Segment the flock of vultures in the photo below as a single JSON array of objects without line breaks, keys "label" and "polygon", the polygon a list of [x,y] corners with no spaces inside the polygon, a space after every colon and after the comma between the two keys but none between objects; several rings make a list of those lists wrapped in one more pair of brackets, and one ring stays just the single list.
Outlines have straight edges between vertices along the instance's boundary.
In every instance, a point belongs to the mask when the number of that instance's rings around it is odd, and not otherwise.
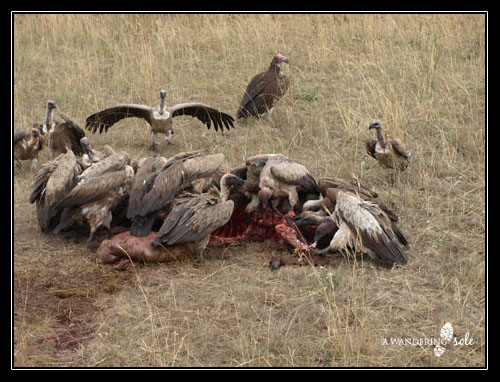
[{"label": "flock of vultures", "polygon": [[[156,154],[133,160],[126,151],[116,152],[108,144],[98,149],[92,147],[82,128],[71,118],[59,111],[54,101],[48,101],[44,123],[34,123],[31,129],[15,130],[13,148],[16,165],[22,160],[31,160],[32,169],[36,169],[29,200],[35,205],[38,223],[42,233],[51,234],[83,228],[91,230],[86,243],[103,263],[114,264],[121,270],[135,262],[160,262],[187,254],[202,262],[205,247],[272,239],[299,254],[320,259],[335,253],[347,255],[367,254],[379,263],[406,265],[407,260],[404,254],[408,241],[398,225],[398,216],[377,200],[377,194],[355,179],[315,178],[305,166],[281,154],[257,154],[249,157],[240,165],[226,172],[222,170],[225,158],[223,154],[206,155],[202,151],[182,152],[168,158]],[[192,102],[166,106],[166,92],[162,89],[158,107],[133,104],[120,104],[99,111],[87,117],[85,128],[94,133],[104,133],[122,119],[133,117],[145,119],[150,127],[150,151],[158,150],[157,133],[165,134],[165,144],[171,144],[175,116],[193,116],[215,131],[234,128],[235,120],[231,115],[205,104]],[[277,53],[266,71],[256,75],[248,84],[236,114],[237,119],[270,116],[272,108],[288,89],[290,80],[281,73],[281,65],[289,62],[285,56]],[[387,139],[380,122],[373,122],[367,127],[376,131],[376,138],[365,141],[367,154],[377,160],[381,166],[398,171],[406,170],[410,154],[399,139]],[[50,149],[53,158],[39,167],[38,154],[45,146]],[[284,264],[283,259],[275,258],[269,263],[273,270]],[[107,238],[101,241],[96,233],[100,227],[107,230]],[[62,120],[56,120],[53,114],[56,109]]]}]

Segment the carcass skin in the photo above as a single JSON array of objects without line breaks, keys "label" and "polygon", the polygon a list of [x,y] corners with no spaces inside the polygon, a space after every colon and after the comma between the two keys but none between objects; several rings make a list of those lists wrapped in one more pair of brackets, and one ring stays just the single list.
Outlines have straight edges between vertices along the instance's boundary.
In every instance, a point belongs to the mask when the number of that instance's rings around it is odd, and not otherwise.
[{"label": "carcass skin", "polygon": [[[308,251],[308,243],[314,235],[315,226],[301,227],[302,231],[298,230],[294,223],[296,214],[292,211],[283,214],[277,210],[268,208],[257,213],[247,222],[244,205],[235,209],[231,218],[227,224],[213,232],[208,245],[215,247],[221,247],[230,243],[260,241],[271,239],[277,240],[281,247],[286,250],[293,248],[297,251]],[[96,256],[104,264],[116,264],[116,268],[120,270],[126,269],[134,262],[153,263],[164,262],[176,259],[182,256],[193,252],[192,243],[188,243],[165,247],[161,246],[155,247],[150,244],[157,237],[157,232],[150,232],[149,236],[139,237],[131,235],[130,230],[118,234],[109,239],[103,241],[97,249]],[[279,265],[285,265],[284,261]]]}]

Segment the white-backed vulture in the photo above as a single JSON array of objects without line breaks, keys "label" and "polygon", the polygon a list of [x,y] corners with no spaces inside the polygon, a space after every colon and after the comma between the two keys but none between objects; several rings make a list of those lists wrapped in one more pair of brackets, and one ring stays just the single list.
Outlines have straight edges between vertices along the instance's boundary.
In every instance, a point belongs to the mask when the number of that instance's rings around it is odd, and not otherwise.
[{"label": "white-backed vulture", "polygon": [[387,138],[379,121],[375,121],[369,125],[369,129],[376,129],[376,139],[368,138],[365,143],[365,146],[367,154],[376,159],[381,166],[386,168],[397,169],[403,171],[408,167],[411,152],[406,150],[406,148],[400,139],[389,139]]},{"label": "white-backed vulture", "polygon": [[242,98],[237,113],[237,119],[246,118],[249,116],[253,116],[257,117],[264,113],[269,112],[268,117],[270,117],[270,112],[275,104],[286,92],[289,86],[290,80],[281,73],[281,63],[288,63],[288,59],[279,52],[273,58],[267,71],[260,73],[254,76],[248,85]]},{"label": "white-backed vulture", "polygon": [[266,163],[260,172],[259,185],[259,199],[265,209],[267,207],[269,200],[272,200],[272,207],[276,209],[282,199],[287,200],[291,210],[296,210],[299,203],[299,192],[319,194],[320,191],[315,180],[306,167],[282,155],[273,155],[267,159]]},{"label": "white-backed vulture", "polygon": [[85,133],[75,121],[63,113],[59,113],[63,121],[55,121],[53,118],[53,114],[57,107],[56,102],[50,99],[47,103],[45,120],[43,125],[41,125],[41,130],[47,140],[47,144],[53,156],[55,156],[61,153],[65,153],[68,148],[72,150],[77,155],[82,155],[84,150],[79,141],[85,136]]},{"label": "white-backed vulture", "polygon": [[32,192],[29,199],[30,203],[36,203],[36,210],[37,218],[41,231],[46,233],[50,232],[56,227],[59,222],[60,216],[62,209],[60,203],[77,183],[77,177],[83,169],[73,151],[69,150],[65,153],[60,155],[56,158],[43,164],[35,176],[32,186]]},{"label": "white-backed vulture", "polygon": [[43,147],[43,143],[40,130],[35,126],[31,129],[27,129],[21,130],[19,129],[14,131],[13,142],[13,146],[14,158],[19,166],[21,160],[31,160],[31,169],[36,169],[38,165],[38,155]]},{"label": "white-backed vulture", "polygon": [[90,228],[90,234],[87,241],[88,247],[94,247],[96,243],[94,241],[94,234],[101,225],[107,228],[109,234],[111,232],[112,210],[120,203],[123,198],[127,197],[130,189],[134,175],[134,169],[129,165],[123,162],[118,153],[104,159],[115,157],[118,163],[124,163],[120,166],[114,165],[109,166],[106,172],[94,172],[90,175],[84,173],[87,171],[93,170],[97,163],[83,171],[80,180],[63,199],[59,204],[62,209],[60,220],[52,232],[56,233],[78,221],[86,221]]},{"label": "white-backed vulture", "polygon": [[138,169],[131,190],[127,216],[132,221],[131,232],[133,236],[144,236],[148,235],[159,212],[167,213],[175,196],[197,178],[211,177],[224,161],[224,154],[205,155],[201,156],[200,150],[194,152],[181,153],[169,159],[161,157],[146,158]]},{"label": "white-backed vulture", "polygon": [[409,247],[407,240],[396,223],[397,219],[391,218],[387,212],[376,203],[362,199],[350,192],[337,189],[330,188],[331,192],[330,198],[335,200],[335,208],[332,217],[338,228],[333,236],[329,246],[315,253],[325,253],[329,251],[345,251],[351,249],[367,254],[371,257],[386,262],[402,265],[406,265],[407,261],[403,253],[403,247]]},{"label": "white-backed vulture", "polygon": [[99,131],[99,133],[107,132],[109,128],[122,119],[132,117],[141,118],[147,121],[150,127],[150,135],[151,141],[150,150],[156,150],[156,137],[157,133],[165,134],[165,139],[168,145],[171,143],[171,137],[173,133],[173,124],[172,119],[177,116],[188,115],[198,118],[202,122],[210,129],[213,123],[215,131],[223,130],[225,125],[227,130],[234,126],[234,119],[231,115],[224,113],[213,107],[200,103],[183,103],[168,107],[165,102],[166,96],[166,90],[160,90],[160,104],[156,108],[144,105],[134,104],[119,104],[99,111],[89,116],[86,121],[86,128],[94,132]]},{"label": "white-backed vulture", "polygon": [[195,255],[198,261],[202,261],[203,257],[203,253],[209,241],[211,233],[228,222],[233,212],[234,202],[228,199],[231,186],[242,184],[243,180],[235,175],[231,174],[225,174],[220,181],[220,192],[215,189],[207,193],[201,194],[183,194],[176,198],[174,205],[171,211],[165,219],[156,239],[151,242],[153,246],[163,245],[165,246],[188,243],[191,243],[190,251]]},{"label": "white-backed vulture", "polygon": [[89,141],[88,137],[84,137],[79,141],[82,147],[84,152],[81,159],[82,163],[82,167],[87,168],[91,166],[92,164],[97,163],[108,156],[112,155],[116,153],[109,145],[104,145],[101,151],[97,151],[92,148]]}]

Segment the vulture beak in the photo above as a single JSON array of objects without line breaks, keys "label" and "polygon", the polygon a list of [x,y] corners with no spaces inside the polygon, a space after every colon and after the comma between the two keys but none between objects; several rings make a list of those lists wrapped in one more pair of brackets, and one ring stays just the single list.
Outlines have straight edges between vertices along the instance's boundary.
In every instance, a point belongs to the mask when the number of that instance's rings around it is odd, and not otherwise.
[{"label": "vulture beak", "polygon": [[226,184],[229,186],[235,186],[239,185],[244,184],[244,180],[241,178],[235,175],[231,174],[231,176],[228,176],[226,179]]},{"label": "vulture beak", "polygon": [[369,125],[369,129],[372,129],[380,127],[380,123],[378,122],[374,122]]},{"label": "vulture beak", "polygon": [[272,188],[268,187],[264,187],[259,190],[258,195],[260,200],[263,205],[264,209],[268,207],[268,203],[272,196],[274,191]]},{"label": "vulture beak", "polygon": [[50,109],[54,109],[56,108],[56,104],[55,101],[51,100],[49,100],[47,106]]},{"label": "vulture beak", "polygon": [[32,135],[35,137],[39,137],[40,135],[40,133],[38,129],[33,129],[32,131]]}]

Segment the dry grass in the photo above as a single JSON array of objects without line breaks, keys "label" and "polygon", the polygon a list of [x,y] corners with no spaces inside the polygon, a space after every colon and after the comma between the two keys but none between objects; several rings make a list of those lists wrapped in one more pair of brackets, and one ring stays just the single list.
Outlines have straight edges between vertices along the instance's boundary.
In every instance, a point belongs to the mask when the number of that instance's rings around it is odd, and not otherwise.
[{"label": "dry grass", "polygon": [[[33,175],[27,164],[13,176],[14,208],[14,327],[13,366],[19,367],[191,366],[241,366],[454,367],[485,366],[486,352],[485,319],[485,15],[361,15],[132,15],[44,15],[14,15],[14,128],[25,128],[43,118],[46,101],[54,98],[62,110],[83,124],[86,116],[101,108],[121,102],[156,104],[159,89],[167,88],[169,103],[200,101],[234,114],[249,78],[269,65],[273,53],[282,52],[291,60],[285,71],[294,78],[291,90],[273,112],[273,120],[239,122],[236,130],[218,135],[191,118],[178,118],[174,146],[166,147],[162,141],[159,148],[164,156],[194,148],[225,153],[228,167],[241,163],[250,154],[280,152],[306,165],[315,176],[355,176],[379,192],[381,200],[396,210],[412,246],[407,267],[384,269],[368,260],[355,262],[340,258],[328,267],[285,267],[273,274],[266,266],[274,250],[271,242],[209,251],[206,263],[198,266],[188,261],[140,266],[127,273],[96,264],[95,256],[84,247],[85,234],[48,236],[39,233],[34,207],[27,202]],[[381,118],[392,136],[402,138],[413,153],[410,169],[391,187],[388,174],[375,165],[361,168],[368,123]],[[144,122],[129,119],[112,128],[108,134],[89,136],[96,147],[107,143],[136,157],[147,155],[148,135]],[[433,356],[433,346],[383,345],[388,338],[437,338],[444,322],[451,322],[459,339],[469,332],[475,344],[450,347],[441,358]]]}]

